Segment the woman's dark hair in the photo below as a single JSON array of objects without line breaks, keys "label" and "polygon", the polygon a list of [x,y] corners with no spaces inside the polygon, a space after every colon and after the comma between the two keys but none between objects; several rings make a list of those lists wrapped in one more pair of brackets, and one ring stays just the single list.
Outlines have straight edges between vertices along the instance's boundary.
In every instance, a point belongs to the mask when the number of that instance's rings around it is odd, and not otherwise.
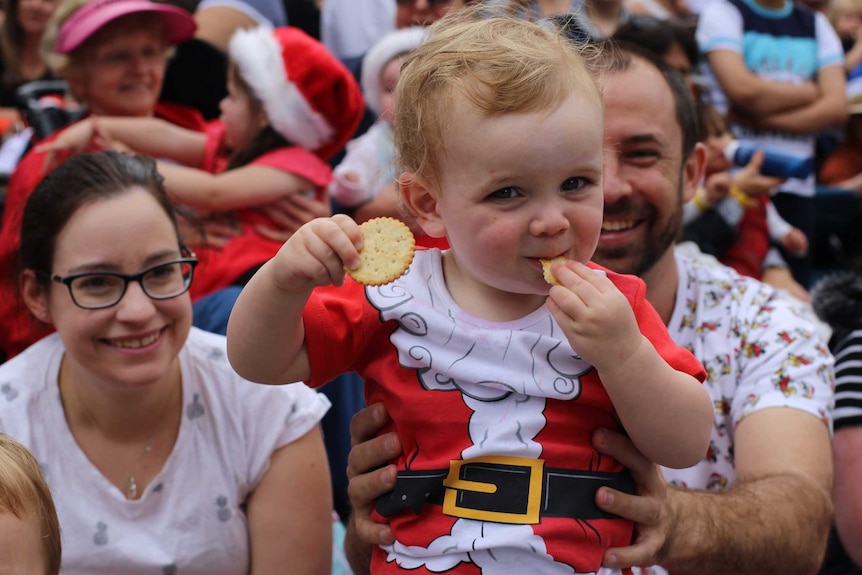
[{"label": "woman's dark hair", "polygon": [[29,269],[34,271],[41,282],[48,285],[56,248],[56,239],[70,219],[81,207],[89,203],[121,195],[133,188],[142,188],[154,198],[177,229],[173,206],[163,186],[163,178],[157,171],[155,161],[149,157],[107,151],[79,155],[66,160],[44,178],[29,197],[24,208],[20,233],[19,270]]},{"label": "woman's dark hair", "polygon": [[[276,149],[293,145],[289,141],[276,131],[269,123],[255,137],[249,146],[243,149],[233,151],[229,159],[227,167],[228,170],[240,167],[248,164],[264,154]],[[246,82],[242,78],[235,65],[231,64],[228,71],[234,83],[247,95],[252,106],[262,107],[263,105]]]}]

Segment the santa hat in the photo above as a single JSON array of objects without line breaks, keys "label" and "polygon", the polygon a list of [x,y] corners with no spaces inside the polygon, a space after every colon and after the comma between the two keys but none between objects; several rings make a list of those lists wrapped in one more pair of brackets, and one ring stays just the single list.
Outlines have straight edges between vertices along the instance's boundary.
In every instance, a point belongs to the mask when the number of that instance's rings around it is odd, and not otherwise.
[{"label": "santa hat", "polygon": [[393,58],[405,54],[418,48],[425,39],[426,29],[422,27],[411,27],[396,30],[385,35],[370,49],[363,59],[362,63],[361,82],[362,89],[365,95],[367,106],[376,114],[380,114],[382,94],[381,85],[381,76],[383,69]]},{"label": "santa hat", "polygon": [[229,42],[229,54],[240,76],[263,106],[272,127],[291,143],[301,146],[327,160],[342,148],[353,135],[364,113],[364,103],[360,88],[352,74],[319,42],[295,27],[272,28],[260,26],[236,31]]}]

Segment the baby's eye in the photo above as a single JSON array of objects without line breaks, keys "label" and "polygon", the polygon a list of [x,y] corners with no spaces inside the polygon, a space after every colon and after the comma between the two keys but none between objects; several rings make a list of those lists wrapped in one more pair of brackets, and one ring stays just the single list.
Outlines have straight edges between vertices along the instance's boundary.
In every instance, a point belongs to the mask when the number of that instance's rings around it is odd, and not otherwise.
[{"label": "baby's eye", "polygon": [[590,183],[590,181],[583,177],[572,177],[564,181],[561,186],[561,191],[567,192],[576,191],[581,189]]},{"label": "baby's eye", "polygon": [[511,199],[517,197],[519,193],[516,188],[512,187],[505,187],[507,188],[502,188],[491,193],[488,197],[490,199]]}]

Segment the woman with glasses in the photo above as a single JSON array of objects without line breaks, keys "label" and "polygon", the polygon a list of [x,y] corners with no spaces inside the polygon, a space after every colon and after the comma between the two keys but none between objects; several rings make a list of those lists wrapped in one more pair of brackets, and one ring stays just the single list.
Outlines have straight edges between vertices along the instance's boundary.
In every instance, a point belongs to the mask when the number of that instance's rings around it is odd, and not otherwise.
[{"label": "woman with glasses", "polygon": [[330,573],[332,506],[328,465],[318,424],[329,402],[304,386],[260,386],[238,378],[226,361],[224,337],[193,329],[189,294],[197,259],[180,241],[172,208],[152,159],[111,152],[74,156],[48,175],[29,198],[22,216],[19,287],[24,302],[34,317],[57,330],[0,367],[0,430],[18,439],[36,455],[55,497],[63,535],[63,575],[103,573],[251,574],[272,573]]}]

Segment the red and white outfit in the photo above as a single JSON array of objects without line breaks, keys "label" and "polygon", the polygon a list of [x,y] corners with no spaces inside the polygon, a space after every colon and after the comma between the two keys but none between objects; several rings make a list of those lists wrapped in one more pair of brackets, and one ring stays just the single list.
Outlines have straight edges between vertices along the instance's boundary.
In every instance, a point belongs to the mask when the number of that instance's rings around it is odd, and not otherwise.
[{"label": "red and white outfit", "polygon": [[[239,278],[275,255],[283,243],[263,237],[253,229],[256,224],[268,224],[268,219],[256,208],[247,208],[233,212],[243,234],[232,239],[222,248],[197,248],[195,252],[199,260],[191,290],[192,297],[196,299],[232,284]],[[322,201],[326,199],[326,189],[332,178],[332,171],[329,165],[317,155],[299,146],[289,146],[270,151],[251,161],[249,165],[271,167],[312,181],[314,188],[309,191],[314,193],[316,199]],[[201,168],[211,173],[221,173],[226,167],[229,159],[224,146],[224,125],[217,120],[208,124],[204,158]],[[277,230],[277,224],[268,226]]]},{"label": "red and white outfit", "polygon": [[[629,544],[633,525],[623,519],[560,513],[553,497],[567,498],[570,493],[550,495],[556,475],[563,475],[591,505],[596,486],[580,476],[618,476],[622,466],[592,449],[589,436],[596,427],[620,428],[612,405],[594,369],[572,350],[560,327],[545,306],[514,322],[489,322],[468,315],[455,304],[445,287],[440,250],[419,250],[408,273],[386,286],[362,287],[348,278],[343,286],[315,289],[303,314],[313,387],[323,385],[342,372],[355,371],[364,378],[367,402],[384,401],[403,445],[396,491],[404,476],[416,481],[438,469],[448,473],[444,507],[431,500],[390,516],[396,544],[375,550],[371,572],[385,573],[415,570],[420,573],[612,573],[600,565],[605,548]],[[660,318],[645,298],[645,285],[639,278],[606,273],[630,301],[641,330],[671,366],[704,379],[703,369],[693,356],[672,342]],[[535,465],[526,475],[528,495],[501,481],[498,490],[531,500],[526,513],[479,510],[478,518],[464,517],[462,505],[483,488],[475,483],[485,471],[496,477]],[[510,523],[509,518],[536,513],[532,521]]]}]

